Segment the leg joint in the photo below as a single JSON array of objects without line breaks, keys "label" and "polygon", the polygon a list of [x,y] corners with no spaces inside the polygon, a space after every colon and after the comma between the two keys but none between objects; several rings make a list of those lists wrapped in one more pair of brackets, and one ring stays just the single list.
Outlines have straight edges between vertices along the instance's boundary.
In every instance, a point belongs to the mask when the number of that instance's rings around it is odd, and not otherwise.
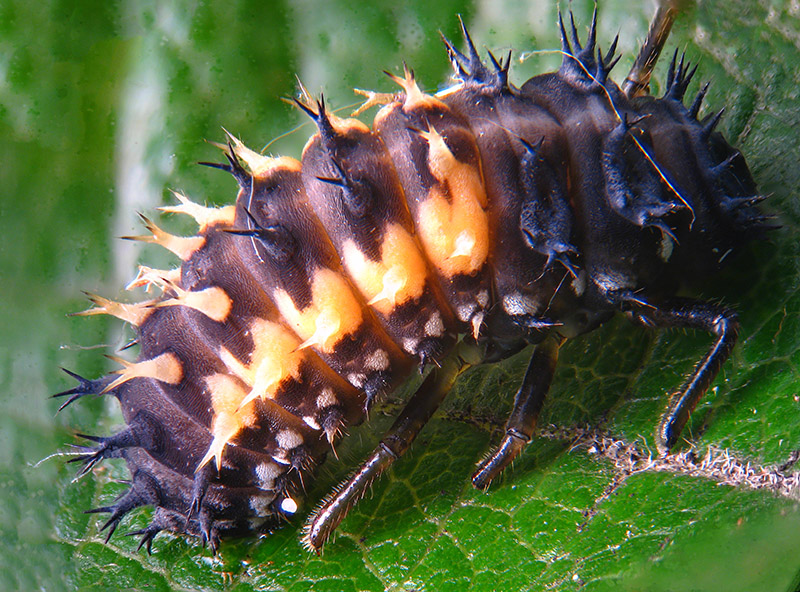
[{"label": "leg joint", "polygon": [[531,437],[525,434],[514,428],[507,428],[506,433],[507,437],[513,438],[521,441],[526,444],[530,442]]},{"label": "leg joint", "polygon": [[391,443],[393,439],[396,440],[398,439],[390,436],[381,441],[379,445],[381,449],[391,457],[392,461],[397,460],[400,455],[392,449]]}]

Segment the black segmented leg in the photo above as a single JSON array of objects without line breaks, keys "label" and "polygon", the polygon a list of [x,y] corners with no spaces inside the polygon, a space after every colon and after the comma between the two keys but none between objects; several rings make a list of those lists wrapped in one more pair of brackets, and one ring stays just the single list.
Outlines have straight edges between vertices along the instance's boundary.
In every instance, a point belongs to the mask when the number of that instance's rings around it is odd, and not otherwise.
[{"label": "black segmented leg", "polygon": [[472,478],[472,483],[476,488],[485,489],[520,453],[529,442],[533,434],[546,395],[549,390],[557,362],[559,349],[564,340],[560,337],[550,336],[535,348],[525,375],[516,395],[513,409],[506,425],[506,433],[502,441],[495,450],[480,463]]},{"label": "black segmented leg", "polygon": [[618,303],[632,316],[634,321],[647,327],[700,329],[716,335],[716,339],[705,356],[697,365],[684,384],[672,397],[667,410],[660,421],[656,433],[656,444],[660,454],[665,454],[675,445],[693,410],[706,391],[731,353],[737,339],[740,325],[735,311],[715,304],[695,301],[681,301],[670,307],[654,306],[637,295],[626,294],[619,297]]},{"label": "black segmented leg", "polygon": [[369,457],[352,476],[337,487],[334,494],[311,516],[304,533],[303,542],[310,549],[318,552],[349,511],[364,494],[371,484],[396,460],[406,452],[415,438],[434,413],[460,374],[468,368],[480,361],[480,353],[476,345],[463,342],[441,363],[440,368],[434,368],[403,409],[380,443]]},{"label": "black segmented leg", "polygon": [[660,0],[656,13],[651,22],[647,37],[627,77],[621,86],[626,97],[631,98],[648,93],[651,75],[675,20],[681,0]]}]

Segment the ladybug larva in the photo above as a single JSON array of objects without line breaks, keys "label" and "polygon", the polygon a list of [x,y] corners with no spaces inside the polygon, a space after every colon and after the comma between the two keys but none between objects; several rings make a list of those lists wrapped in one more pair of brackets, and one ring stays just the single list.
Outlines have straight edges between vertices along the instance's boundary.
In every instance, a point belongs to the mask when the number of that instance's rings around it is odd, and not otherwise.
[{"label": "ladybug larva", "polygon": [[220,537],[270,530],[296,511],[304,486],[347,427],[362,422],[371,406],[418,370],[428,374],[373,453],[313,515],[303,535],[306,546],[318,551],[374,479],[406,451],[461,372],[471,366],[502,360],[531,345],[535,346],[502,440],[478,467],[471,482],[483,489],[520,453],[532,436],[564,340],[593,330],[619,312],[644,327],[701,329],[714,335],[714,343],[674,399],[657,428],[656,441],[661,453],[669,450],[731,351],[739,329],[735,312],[720,305],[676,298],[681,284],[715,271],[750,238],[771,227],[756,207],[761,199],[742,156],[714,131],[721,113],[698,119],[705,88],[686,106],[683,99],[695,70],[675,53],[663,98],[647,94],[650,72],[668,32],[671,15],[661,11],[636,64],[620,87],[608,77],[616,62],[615,42],[603,53],[595,44],[596,19],[582,42],[574,24],[560,20],[563,60],[559,71],[534,77],[517,88],[508,78],[510,57],[481,59],[465,28],[466,52],[444,39],[455,73],[454,85],[434,95],[423,93],[410,70],[393,78],[401,90],[395,94],[368,93],[367,106],[379,105],[372,128],[356,119],[340,119],[304,90],[295,102],[318,126],[299,160],[256,153],[231,134],[222,148],[226,163],[210,165],[231,173],[240,186],[235,205],[206,208],[177,193],[178,204],[161,209],[194,217],[200,227],[195,237],[174,237],[143,216],[148,234],[133,238],[162,245],[182,262],[172,271],[142,267],[130,285],[159,293],[144,302],[126,304],[91,295],[95,306],[82,314],[111,314],[137,327],[138,360],[113,357],[121,368],[92,381],[73,374],[79,385],[62,393],[66,405],[87,394],[111,394],[119,401],[127,427],[111,437],[87,437],[97,445],[75,458],[86,472],[105,458],[124,458],[132,475],[130,490],[112,505],[94,510],[111,514],[104,526],[110,536],[124,515],[138,506],[155,506],[151,524],[140,532],[147,547],[161,529],[198,536],[216,548]]}]

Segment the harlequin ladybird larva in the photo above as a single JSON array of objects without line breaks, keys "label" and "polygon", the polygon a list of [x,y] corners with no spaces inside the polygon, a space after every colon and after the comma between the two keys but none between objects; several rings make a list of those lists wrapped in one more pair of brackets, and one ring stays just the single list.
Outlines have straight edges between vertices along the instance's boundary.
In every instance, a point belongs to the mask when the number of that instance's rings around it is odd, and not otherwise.
[{"label": "harlequin ladybird larva", "polygon": [[97,444],[75,458],[84,473],[106,458],[124,458],[132,475],[130,490],[112,505],[94,510],[111,514],[104,526],[110,536],[124,515],[138,506],[155,506],[152,523],[139,533],[147,547],[160,530],[196,535],[216,547],[221,536],[267,531],[298,509],[298,494],[346,426],[361,422],[370,406],[418,369],[432,368],[371,456],[314,514],[305,531],[304,544],[317,551],[373,480],[406,451],[461,372],[470,366],[505,359],[530,344],[535,346],[501,443],[478,467],[471,482],[483,489],[520,453],[532,436],[564,339],[595,329],[619,311],[643,326],[698,328],[714,334],[714,343],[674,399],[659,425],[655,439],[662,453],[674,445],[690,414],[730,353],[739,330],[735,312],[717,304],[675,299],[680,284],[718,269],[733,251],[770,226],[756,207],[761,200],[743,157],[714,130],[720,114],[697,120],[706,88],[686,107],[682,101],[695,71],[676,51],[668,72],[666,93],[660,99],[647,94],[649,76],[673,21],[672,11],[661,9],[631,73],[620,87],[608,77],[616,62],[614,41],[605,54],[595,45],[596,13],[585,42],[560,18],[563,60],[560,69],[514,86],[509,79],[510,58],[483,63],[465,28],[466,53],[445,38],[456,84],[433,96],[421,91],[410,70],[393,80],[402,88],[396,95],[371,94],[367,105],[381,104],[372,128],[355,119],[339,119],[305,92],[296,102],[319,127],[298,159],[264,157],[231,135],[222,147],[227,163],[210,165],[232,173],[240,187],[235,205],[206,209],[177,194],[179,204],[162,210],[191,215],[200,226],[196,237],[176,237],[143,218],[150,234],[133,238],[163,245],[182,261],[172,270],[141,269],[131,285],[162,292],[144,303],[124,304],[92,295],[94,307],[80,314],[111,314],[137,327],[140,353],[135,363],[114,356],[122,368],[93,381],[74,375],[79,385],[59,394],[68,404],[87,394],[111,394],[119,400],[127,427],[111,437],[87,437]]}]

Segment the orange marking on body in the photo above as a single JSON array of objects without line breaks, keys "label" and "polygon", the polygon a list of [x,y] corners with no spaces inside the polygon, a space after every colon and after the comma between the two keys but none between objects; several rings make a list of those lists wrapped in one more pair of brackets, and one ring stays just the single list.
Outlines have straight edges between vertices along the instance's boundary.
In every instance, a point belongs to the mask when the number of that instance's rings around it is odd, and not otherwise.
[{"label": "orange marking on body", "polygon": [[425,262],[413,237],[400,224],[390,224],[385,232],[381,248],[381,261],[374,261],[365,256],[352,240],[346,241],[343,246],[343,258],[345,266],[370,305],[384,315],[389,315],[396,306],[420,297],[423,293],[428,271]]},{"label": "orange marking on body", "polygon": [[225,321],[232,307],[232,301],[222,288],[214,286],[198,291],[187,291],[165,280],[165,286],[176,293],[176,297],[155,303],[154,307],[179,306],[184,306],[198,311],[216,322],[221,322]]},{"label": "orange marking on body", "polygon": [[407,112],[412,110],[419,109],[435,111],[449,111],[449,108],[441,101],[435,97],[424,93],[419,87],[416,81],[413,73],[408,67],[404,65],[404,78],[389,74],[391,79],[403,88],[405,96],[403,104],[403,110]]},{"label": "orange marking on body", "polygon": [[242,402],[246,395],[246,391],[233,377],[219,373],[205,377],[205,381],[211,396],[214,413],[211,431],[214,438],[206,454],[200,462],[196,470],[201,469],[214,457],[218,471],[221,467],[221,459],[225,445],[237,435],[243,428],[252,427],[258,423],[254,403],[245,404]]},{"label": "orange marking on body", "polygon": [[121,375],[104,388],[101,394],[109,392],[121,385],[135,378],[148,378],[155,379],[168,384],[175,385],[179,383],[183,376],[182,364],[175,354],[169,352],[165,352],[154,358],[138,362],[130,362],[120,357],[108,355],[108,358],[124,366],[112,373]]},{"label": "orange marking on body", "polygon": [[225,347],[220,348],[220,358],[229,370],[250,387],[250,392],[241,400],[240,405],[245,405],[257,398],[263,399],[274,398],[278,389],[284,381],[290,378],[296,380],[300,380],[300,366],[306,354],[298,349],[299,341],[295,335],[281,324],[261,319],[254,319],[249,328],[254,345],[249,364],[243,364]]},{"label": "orange marking on body", "polygon": [[459,161],[455,158],[440,134],[432,128],[427,132],[421,132],[429,145],[428,168],[440,184],[431,188],[427,199],[420,203],[416,221],[421,240],[429,257],[444,276],[449,277],[459,274],[470,274],[480,269],[488,259],[489,239],[489,225],[486,211],[487,199],[479,171],[473,166]]},{"label": "orange marking on body", "polygon": [[371,133],[370,128],[360,120],[352,118],[340,118],[329,112],[327,113],[332,126],[337,133],[341,135],[347,135],[354,132],[367,134]]},{"label": "orange marking on body", "polygon": [[312,347],[324,353],[332,353],[336,345],[342,338],[355,332],[361,325],[363,318],[361,306],[347,281],[338,273],[328,268],[318,268],[312,275],[312,303],[302,311],[297,309],[290,295],[282,289],[275,290],[273,297],[283,317],[304,341],[297,347],[301,349]]}]

